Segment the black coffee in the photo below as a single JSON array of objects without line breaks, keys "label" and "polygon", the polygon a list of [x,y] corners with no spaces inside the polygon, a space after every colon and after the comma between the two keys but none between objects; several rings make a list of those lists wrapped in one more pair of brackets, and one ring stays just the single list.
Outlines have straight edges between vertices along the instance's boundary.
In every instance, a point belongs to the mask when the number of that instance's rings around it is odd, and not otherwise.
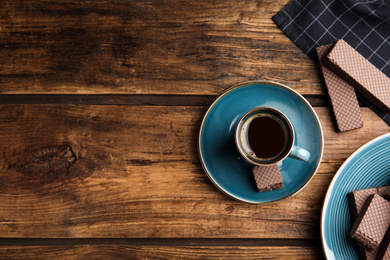
[{"label": "black coffee", "polygon": [[286,135],[284,129],[280,123],[274,119],[266,116],[261,116],[254,119],[250,123],[248,131],[248,141],[251,148],[255,154],[259,158],[271,158],[276,156],[283,151],[286,145]]}]

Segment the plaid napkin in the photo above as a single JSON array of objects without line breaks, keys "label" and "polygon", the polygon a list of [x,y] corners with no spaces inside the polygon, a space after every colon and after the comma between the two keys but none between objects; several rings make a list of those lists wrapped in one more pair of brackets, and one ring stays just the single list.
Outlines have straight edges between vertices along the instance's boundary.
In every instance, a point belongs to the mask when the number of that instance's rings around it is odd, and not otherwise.
[{"label": "plaid napkin", "polygon": [[[386,75],[390,78],[390,0],[292,0],[272,18],[273,20],[290,39],[312,59],[316,58],[315,48],[323,45],[330,44],[339,38],[345,41]],[[358,94],[359,100],[368,106],[390,125],[390,115],[383,112],[377,108],[370,102]]]}]

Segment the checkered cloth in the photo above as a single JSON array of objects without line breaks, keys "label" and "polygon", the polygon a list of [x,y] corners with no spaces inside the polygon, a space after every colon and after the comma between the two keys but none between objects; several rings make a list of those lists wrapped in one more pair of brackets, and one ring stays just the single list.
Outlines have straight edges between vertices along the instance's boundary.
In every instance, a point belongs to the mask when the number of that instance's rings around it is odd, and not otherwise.
[{"label": "checkered cloth", "polygon": [[[390,78],[390,0],[292,0],[272,18],[273,20],[290,39],[311,58],[315,59],[315,48],[319,46],[329,44],[338,39],[342,39],[350,45],[386,75]],[[358,94],[359,100],[368,106],[390,125],[390,116],[377,108],[371,103]]]}]

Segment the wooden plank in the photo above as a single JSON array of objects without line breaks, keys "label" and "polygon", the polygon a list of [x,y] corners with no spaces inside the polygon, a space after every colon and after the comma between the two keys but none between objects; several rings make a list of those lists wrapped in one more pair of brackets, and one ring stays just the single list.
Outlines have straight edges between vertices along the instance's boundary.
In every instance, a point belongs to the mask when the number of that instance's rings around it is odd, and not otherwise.
[{"label": "wooden plank", "polygon": [[340,133],[336,132],[336,125],[334,117],[330,109],[315,109],[321,120],[323,127],[325,139],[325,152],[323,158],[323,162],[331,162],[342,163],[356,150],[369,141],[376,137],[389,132],[390,126],[367,107],[361,107],[364,127],[359,129]]},{"label": "wooden plank", "polygon": [[197,152],[197,136],[200,124],[207,107],[137,106],[50,105],[2,105],[0,117],[0,227],[1,237],[29,237],[76,238],[80,237],[185,238],[320,238],[319,227],[321,206],[327,187],[338,168],[350,154],[367,141],[389,131],[390,127],[381,120],[368,108],[363,108],[364,128],[341,134],[334,132],[329,108],[315,108],[325,129],[325,150],[323,163],[311,183],[300,193],[292,198],[277,203],[258,206],[235,201],[222,194],[207,178],[200,164]]},{"label": "wooden plank", "polygon": [[54,1],[50,0],[28,1],[3,0],[0,5],[0,88],[2,93],[13,94],[59,93],[78,94],[188,94],[217,95],[227,88],[244,81],[261,79],[277,81],[288,84],[303,94],[324,94],[315,64],[284,35],[271,19],[289,0],[274,0],[257,1],[253,0],[235,1],[218,0],[214,1],[202,0],[198,1],[182,0],[125,1],[121,0],[81,1]]},{"label": "wooden plank", "polygon": [[243,247],[234,246],[228,247],[219,246],[217,247],[211,247],[203,246],[199,247],[189,246],[182,247],[164,246],[142,246],[120,245],[77,245],[75,246],[10,246],[0,247],[0,254],[8,259],[75,259],[127,259],[131,258],[142,259],[288,259],[296,260],[300,259],[305,260],[324,259],[322,248],[318,247],[314,248],[310,247],[255,247],[257,246]]}]

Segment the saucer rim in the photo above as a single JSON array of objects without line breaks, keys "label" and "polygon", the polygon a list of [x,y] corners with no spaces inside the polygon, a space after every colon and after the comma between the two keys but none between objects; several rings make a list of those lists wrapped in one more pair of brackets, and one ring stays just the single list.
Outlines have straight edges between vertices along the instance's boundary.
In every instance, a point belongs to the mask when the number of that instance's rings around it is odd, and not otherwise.
[{"label": "saucer rim", "polygon": [[[202,167],[204,171],[213,184],[223,193],[229,197],[241,202],[245,202],[251,204],[266,204],[278,202],[294,196],[304,189],[310,182],[313,178],[317,172],[322,160],[324,148],[324,139],[323,130],[319,119],[314,109],[311,105],[303,96],[293,89],[281,83],[276,82],[267,80],[254,80],[252,81],[246,81],[232,86],[227,89],[220,95],[219,95],[209,107],[204,116],[201,124],[198,136],[198,155],[200,159]],[[231,92],[239,88],[254,84],[269,85],[279,87],[288,91],[296,96],[304,103],[311,113],[314,118],[315,119],[320,136],[320,149],[318,159],[314,168],[306,182],[293,192],[281,198],[273,200],[267,201],[256,201],[244,199],[229,193],[222,187],[214,179],[210,174],[204,162],[201,145],[202,134],[204,125],[206,120],[214,106],[226,95]]]}]

